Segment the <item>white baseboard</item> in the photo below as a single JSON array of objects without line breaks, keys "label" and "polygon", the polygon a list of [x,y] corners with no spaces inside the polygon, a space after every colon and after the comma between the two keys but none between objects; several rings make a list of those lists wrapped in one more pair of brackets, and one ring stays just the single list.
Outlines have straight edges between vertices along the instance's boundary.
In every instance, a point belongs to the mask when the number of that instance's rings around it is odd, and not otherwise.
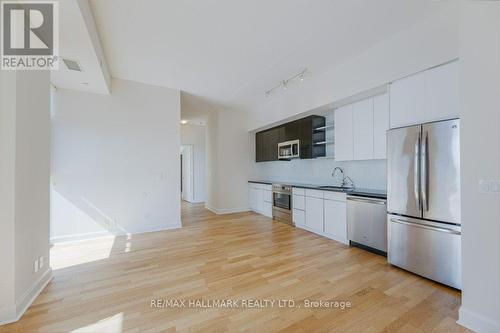
[{"label": "white baseboard", "polygon": [[177,221],[173,223],[156,225],[143,227],[138,227],[127,229],[127,232],[123,234],[139,234],[153,232],[163,231],[181,228],[183,226],[182,225],[181,221]]},{"label": "white baseboard", "polygon": [[479,333],[495,333],[500,332],[500,322],[494,320],[494,319],[483,316],[468,310],[462,306],[459,310],[459,319],[457,323],[467,328]]},{"label": "white baseboard", "polygon": [[12,306],[7,306],[0,309],[0,326],[3,325],[11,323],[17,321],[16,318],[16,306],[14,305],[10,305]]},{"label": "white baseboard", "polygon": [[52,279],[52,269],[49,268],[36,280],[30,288],[26,290],[16,302],[16,306],[12,306],[5,310],[0,310],[0,325],[2,325],[18,321],[38,296]]},{"label": "white baseboard", "polygon": [[83,233],[77,234],[73,234],[61,236],[53,237],[50,238],[50,242],[53,243],[71,242],[76,241],[91,239],[102,238],[110,237],[114,237],[116,235],[110,234],[111,233],[104,231],[99,232]]},{"label": "white baseboard", "polygon": [[152,232],[162,231],[176,229],[183,227],[180,221],[175,223],[166,225],[157,225],[128,229],[127,232],[117,233],[113,234],[109,232],[105,231],[96,232],[88,233],[75,234],[53,237],[49,240],[52,244],[66,242],[71,242],[94,239],[111,237],[120,236],[131,234],[131,235]]},{"label": "white baseboard", "polygon": [[218,215],[229,214],[245,212],[251,211],[249,207],[240,208],[236,208],[222,209],[216,208],[207,204],[205,204],[205,208],[209,210]]},{"label": "white baseboard", "polygon": [[205,200],[198,200],[194,199],[190,200],[182,199],[184,201],[189,202],[187,203],[198,204],[205,203]]}]

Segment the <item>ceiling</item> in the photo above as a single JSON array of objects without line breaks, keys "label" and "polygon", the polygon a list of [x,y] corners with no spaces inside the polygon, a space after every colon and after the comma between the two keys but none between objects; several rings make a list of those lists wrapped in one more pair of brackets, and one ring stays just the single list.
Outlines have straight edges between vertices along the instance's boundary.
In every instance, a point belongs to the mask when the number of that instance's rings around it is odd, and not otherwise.
[{"label": "ceiling", "polygon": [[59,49],[60,57],[77,62],[81,66],[81,71],[70,71],[62,61],[59,62],[59,69],[51,72],[51,81],[54,86],[61,88],[76,90],[94,93],[109,94],[109,74],[107,70],[105,57],[100,44],[92,13],[87,0],[65,0],[59,2]]},{"label": "ceiling", "polygon": [[165,0],[90,0],[91,6],[112,77],[183,90],[183,103],[191,117],[198,117],[197,112],[236,102],[245,96],[245,92],[250,87],[255,90],[256,83],[261,86],[263,92],[306,67],[312,72],[320,72],[329,67],[336,66],[373,45],[415,24],[445,5],[447,1],[423,0],[266,0],[185,0],[181,1]]}]

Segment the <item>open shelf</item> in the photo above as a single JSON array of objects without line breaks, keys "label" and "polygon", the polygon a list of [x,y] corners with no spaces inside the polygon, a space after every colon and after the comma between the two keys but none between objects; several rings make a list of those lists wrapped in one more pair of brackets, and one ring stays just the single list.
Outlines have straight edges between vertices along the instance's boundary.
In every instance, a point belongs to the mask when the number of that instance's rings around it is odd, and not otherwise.
[{"label": "open shelf", "polygon": [[334,129],[334,124],[327,124],[327,125],[319,127],[313,129],[313,131],[318,131],[316,132],[322,131],[326,131],[332,129]]},{"label": "open shelf", "polygon": [[319,142],[315,142],[314,145],[323,145],[334,144],[334,141],[323,141]]}]

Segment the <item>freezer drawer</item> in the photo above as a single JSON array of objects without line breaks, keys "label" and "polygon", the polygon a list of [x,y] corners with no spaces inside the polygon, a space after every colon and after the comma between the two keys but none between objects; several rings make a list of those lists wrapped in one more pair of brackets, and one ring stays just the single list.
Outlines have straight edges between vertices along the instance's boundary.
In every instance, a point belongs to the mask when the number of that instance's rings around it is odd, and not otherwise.
[{"label": "freezer drawer", "polygon": [[347,197],[348,240],[376,249],[380,251],[387,252],[387,236],[386,219],[387,213],[385,200],[360,197]]},{"label": "freezer drawer", "polygon": [[389,263],[422,276],[461,290],[461,228],[458,226],[403,217],[395,215],[388,215],[387,219],[388,229],[388,259]]}]

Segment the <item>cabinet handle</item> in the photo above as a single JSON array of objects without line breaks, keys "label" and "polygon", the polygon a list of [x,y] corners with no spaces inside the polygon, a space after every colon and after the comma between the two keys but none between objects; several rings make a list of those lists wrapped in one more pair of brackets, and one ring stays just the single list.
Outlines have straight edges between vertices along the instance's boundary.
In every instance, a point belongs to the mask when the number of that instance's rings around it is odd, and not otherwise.
[{"label": "cabinet handle", "polygon": [[358,198],[348,197],[347,200],[359,202],[374,204],[381,205],[386,205],[386,201],[385,200],[381,200],[362,198]]},{"label": "cabinet handle", "polygon": [[392,222],[401,224],[420,228],[435,231],[448,233],[457,235],[461,235],[461,233],[462,232],[451,229],[439,227],[423,225],[424,224],[413,223],[405,221],[404,220],[391,218],[390,221]]}]

